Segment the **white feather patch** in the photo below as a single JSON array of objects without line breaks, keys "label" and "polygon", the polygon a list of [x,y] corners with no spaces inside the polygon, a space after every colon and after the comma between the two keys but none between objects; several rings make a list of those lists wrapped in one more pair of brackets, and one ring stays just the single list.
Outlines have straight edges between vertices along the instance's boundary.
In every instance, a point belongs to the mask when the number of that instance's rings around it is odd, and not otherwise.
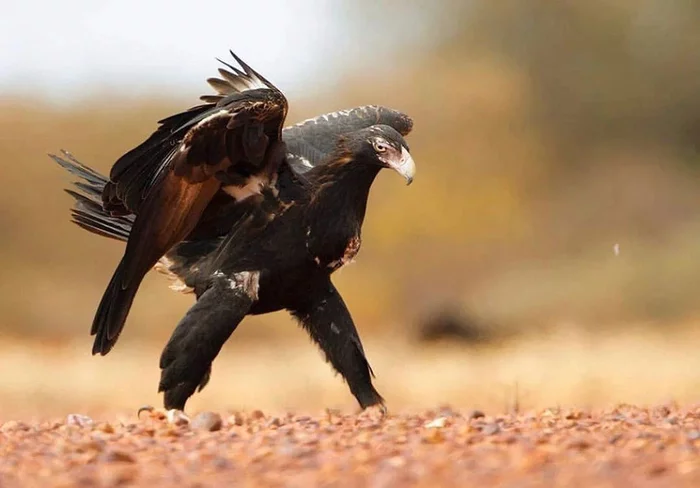
[{"label": "white feather patch", "polygon": [[219,278],[223,278],[228,284],[229,288],[233,290],[240,289],[250,296],[254,300],[258,300],[259,282],[260,272],[256,271],[244,271],[233,274],[229,277],[220,270],[216,270],[212,275],[212,277]]},{"label": "white feather patch", "polygon": [[228,116],[232,115],[231,114],[228,110],[224,109],[222,109],[206,117],[199,122],[197,123],[195,127],[198,127],[208,122],[209,121],[219,117]]},{"label": "white feather patch", "polygon": [[192,293],[194,289],[185,284],[185,282],[178,276],[169,269],[175,264],[164,255],[156,264],[153,269],[158,272],[165,275],[171,282],[169,288],[175,291],[187,294]]},{"label": "white feather patch", "polygon": [[355,108],[339,110],[334,112],[324,114],[311,118],[302,121],[298,123],[293,125],[292,127],[302,126],[308,124],[317,124],[323,121],[326,122],[330,121],[332,119],[338,119],[336,118],[347,116],[354,112],[362,112],[366,113],[369,109],[376,110],[379,108],[375,105],[368,105]]}]

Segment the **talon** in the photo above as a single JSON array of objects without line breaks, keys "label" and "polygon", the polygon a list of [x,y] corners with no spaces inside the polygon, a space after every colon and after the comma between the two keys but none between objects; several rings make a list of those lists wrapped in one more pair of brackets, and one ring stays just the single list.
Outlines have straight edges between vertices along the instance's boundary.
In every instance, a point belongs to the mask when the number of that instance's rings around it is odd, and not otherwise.
[{"label": "talon", "polygon": [[141,413],[145,411],[150,413],[152,414],[154,410],[155,410],[153,406],[149,405],[145,405],[141,407],[140,407],[137,412],[137,418],[139,418],[140,420]]},{"label": "talon", "polygon": [[169,423],[176,425],[182,425],[189,424],[190,420],[188,416],[181,410],[175,409],[171,409],[166,412],[166,417]]}]

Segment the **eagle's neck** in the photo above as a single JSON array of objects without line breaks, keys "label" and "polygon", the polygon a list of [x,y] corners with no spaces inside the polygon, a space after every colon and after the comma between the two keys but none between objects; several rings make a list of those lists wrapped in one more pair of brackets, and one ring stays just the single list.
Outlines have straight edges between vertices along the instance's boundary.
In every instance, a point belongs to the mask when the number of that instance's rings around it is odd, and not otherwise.
[{"label": "eagle's neck", "polygon": [[351,160],[340,163],[328,165],[323,173],[318,177],[314,198],[317,209],[336,216],[334,220],[338,219],[345,220],[350,219],[355,220],[360,227],[364,219],[370,189],[381,167],[375,164]]},{"label": "eagle's neck", "polygon": [[315,259],[322,263],[333,263],[347,256],[348,247],[355,247],[354,253],[359,247],[359,241],[370,189],[380,169],[379,165],[362,163],[358,161],[347,161],[340,163],[329,164],[322,173],[317,174],[315,190],[311,200],[307,217],[307,247]]}]

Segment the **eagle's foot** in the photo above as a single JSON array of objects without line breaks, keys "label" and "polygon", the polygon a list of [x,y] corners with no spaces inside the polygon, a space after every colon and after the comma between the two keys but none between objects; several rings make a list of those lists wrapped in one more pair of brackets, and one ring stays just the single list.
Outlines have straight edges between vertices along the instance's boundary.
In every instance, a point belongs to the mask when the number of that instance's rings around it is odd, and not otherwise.
[{"label": "eagle's foot", "polygon": [[182,410],[174,409],[158,409],[149,405],[147,405],[140,408],[137,413],[137,417],[140,418],[142,413],[147,412],[149,418],[157,420],[166,420],[173,425],[184,425],[190,423],[190,419]]},{"label": "eagle's foot", "polygon": [[166,417],[169,423],[175,425],[184,425],[190,423],[190,418],[181,410],[175,409],[171,409],[166,411]]},{"label": "eagle's foot", "polygon": [[382,403],[376,403],[378,404],[371,405],[365,408],[360,412],[358,416],[358,420],[368,420],[373,422],[377,422],[381,421],[388,415],[388,411],[386,406]]}]

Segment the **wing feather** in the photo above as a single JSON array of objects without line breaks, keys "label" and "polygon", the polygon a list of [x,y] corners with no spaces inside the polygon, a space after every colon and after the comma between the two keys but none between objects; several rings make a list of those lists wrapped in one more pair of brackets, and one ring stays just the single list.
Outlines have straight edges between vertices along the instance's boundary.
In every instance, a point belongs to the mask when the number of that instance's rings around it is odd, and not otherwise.
[{"label": "wing feather", "polygon": [[280,91],[232,53],[243,71],[231,67],[224,78],[210,83],[220,95],[208,96],[208,102],[161,120],[159,128],[144,142],[121,157],[113,166],[102,196],[104,207],[114,214],[135,214],[133,226],[129,234],[124,255],[105,292],[94,319],[92,333],[96,335],[93,353],[107,354],[121,333],[136,292],[144,276],[167,251],[187,237],[195,228],[204,211],[223,185],[244,186],[250,176],[267,183],[283,160],[281,133],[288,109],[286,99]]}]

